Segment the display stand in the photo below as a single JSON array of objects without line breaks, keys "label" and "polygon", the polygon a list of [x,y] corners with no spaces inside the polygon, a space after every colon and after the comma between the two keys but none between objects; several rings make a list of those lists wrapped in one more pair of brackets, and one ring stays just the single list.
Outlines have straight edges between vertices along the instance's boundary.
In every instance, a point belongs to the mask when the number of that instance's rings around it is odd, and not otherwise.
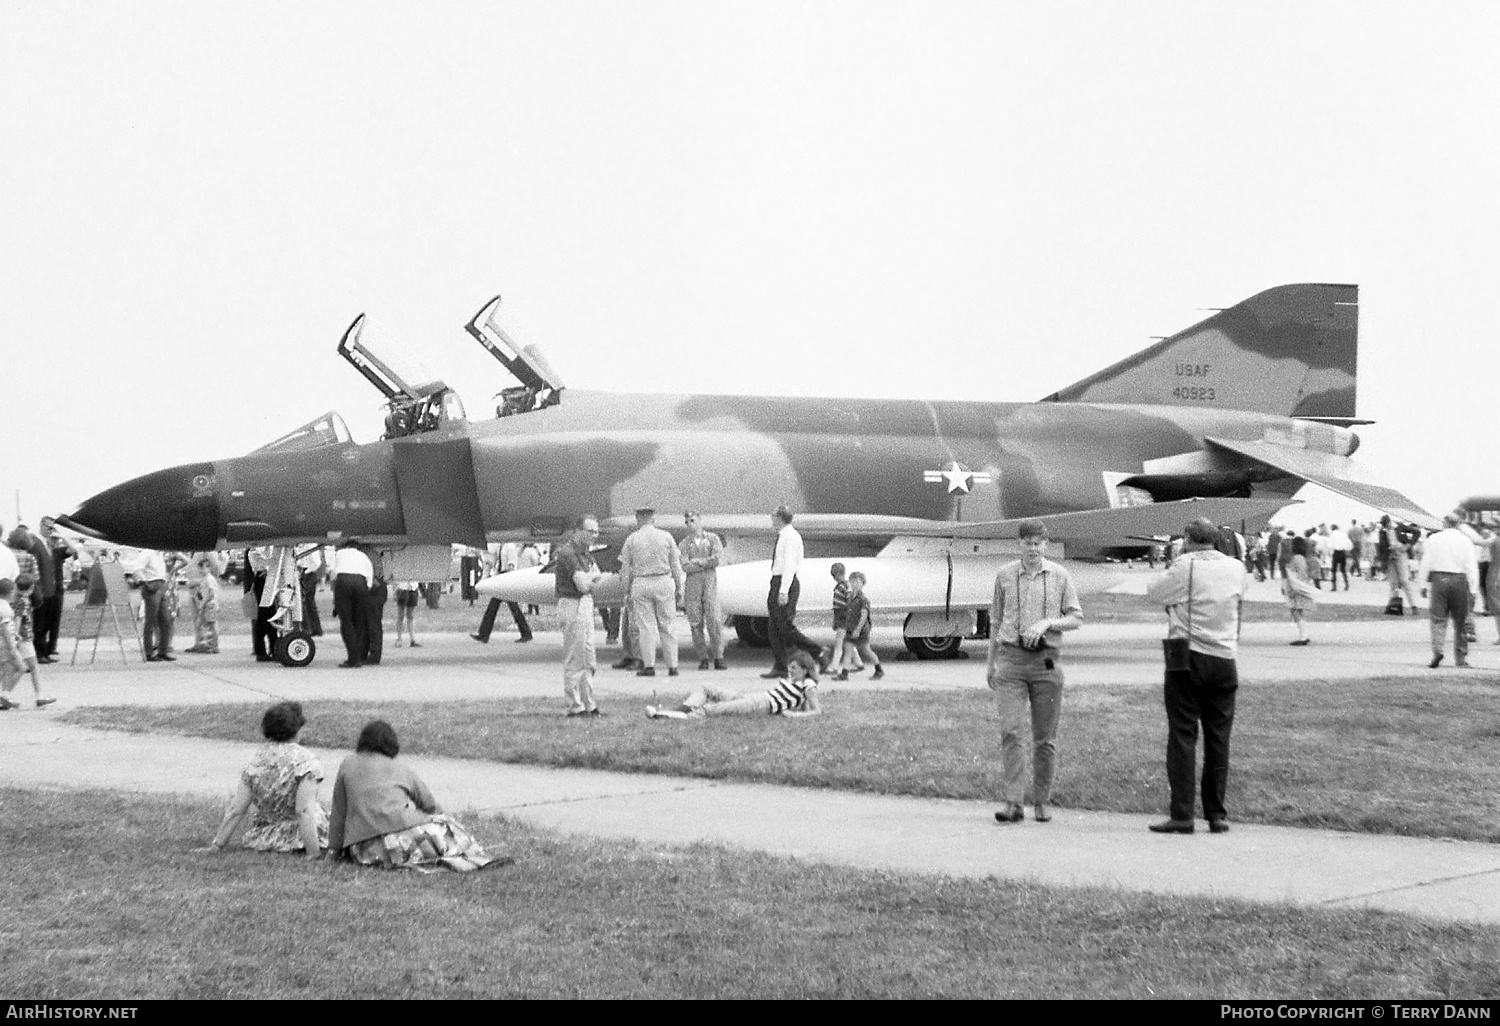
[{"label": "display stand", "polygon": [[70,665],[76,664],[79,645],[83,640],[93,640],[89,663],[95,662],[98,647],[107,620],[112,626],[123,662],[128,665],[129,659],[125,649],[121,617],[122,613],[131,625],[131,633],[143,658],[144,652],[137,624],[137,612],[130,600],[130,590],[122,565],[117,562],[96,562],[89,572],[87,590],[83,604],[77,610],[74,646]]}]

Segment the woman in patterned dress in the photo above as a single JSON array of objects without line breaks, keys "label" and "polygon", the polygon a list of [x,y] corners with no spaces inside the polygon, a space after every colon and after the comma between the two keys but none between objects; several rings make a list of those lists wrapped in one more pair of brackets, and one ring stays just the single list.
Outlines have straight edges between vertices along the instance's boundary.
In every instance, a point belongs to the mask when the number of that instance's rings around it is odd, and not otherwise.
[{"label": "woman in patterned dress", "polygon": [[346,858],[364,865],[432,872],[445,868],[465,872],[509,864],[512,858],[491,856],[458,822],[443,812],[425,784],[406,764],[397,760],[400,745],[394,729],[383,720],[368,722],[358,738],[356,753],[342,761],[335,783],[329,841],[330,858]]},{"label": "woman in patterned dress", "polygon": [[262,731],[268,742],[256,751],[241,774],[239,787],[208,850],[221,852],[240,832],[247,815],[254,811],[242,841],[244,847],[260,851],[285,852],[303,851],[308,859],[319,859],[328,833],[329,819],[318,799],[318,786],[324,777],[320,762],[296,741],[305,720],[300,703],[286,702],[270,707],[263,716]]},{"label": "woman in patterned dress", "polygon": [[1282,581],[1282,591],[1287,600],[1291,618],[1298,633],[1298,638],[1288,643],[1293,646],[1305,646],[1311,643],[1304,626],[1304,618],[1315,608],[1317,595],[1308,562],[1311,545],[1306,537],[1295,537],[1291,543],[1292,555],[1286,565]]}]

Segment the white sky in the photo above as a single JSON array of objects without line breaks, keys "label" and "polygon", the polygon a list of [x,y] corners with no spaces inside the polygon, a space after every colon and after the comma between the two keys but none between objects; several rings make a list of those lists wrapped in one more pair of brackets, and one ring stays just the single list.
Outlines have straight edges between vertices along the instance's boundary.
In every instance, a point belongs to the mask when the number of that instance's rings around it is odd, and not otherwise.
[{"label": "white sky", "polygon": [[506,377],[460,327],[496,291],[518,341],[540,344],[569,385],[628,390],[1033,400],[1264,288],[1298,280],[1361,285],[1360,415],[1371,418],[1359,460],[1436,512],[1470,493],[1500,491],[1489,449],[1496,381],[1490,309],[1500,225],[1500,6],[1491,2],[773,2],[100,2],[0,1],[0,364],[13,416],[0,453],[0,524],[36,520],[132,476],[170,465],[240,454],[333,407],[363,441],[379,434],[377,394],[333,352],[344,327],[362,310],[377,353],[415,352],[482,416]]}]

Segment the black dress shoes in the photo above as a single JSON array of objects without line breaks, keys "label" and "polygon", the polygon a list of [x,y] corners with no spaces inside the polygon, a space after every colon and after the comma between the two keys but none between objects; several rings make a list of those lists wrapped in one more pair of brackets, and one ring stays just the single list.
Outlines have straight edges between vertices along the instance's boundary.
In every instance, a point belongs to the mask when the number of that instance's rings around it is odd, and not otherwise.
[{"label": "black dress shoes", "polygon": [[1006,802],[1002,804],[1001,808],[993,814],[998,823],[1005,824],[1018,823],[1024,821],[1024,810],[1022,804]]},{"label": "black dress shoes", "polygon": [[1230,832],[1230,825],[1227,819],[1209,819],[1209,831],[1214,834],[1220,834]]},{"label": "black dress shoes", "polygon": [[1192,834],[1195,830],[1195,823],[1191,820],[1168,819],[1157,823],[1150,824],[1148,828],[1151,832],[1167,834]]}]

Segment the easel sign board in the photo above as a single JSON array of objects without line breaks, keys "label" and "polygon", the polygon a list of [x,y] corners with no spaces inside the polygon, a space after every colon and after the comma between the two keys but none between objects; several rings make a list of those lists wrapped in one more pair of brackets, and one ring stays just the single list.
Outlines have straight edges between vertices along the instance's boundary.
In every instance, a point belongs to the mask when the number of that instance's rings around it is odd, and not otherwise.
[{"label": "easel sign board", "polygon": [[129,605],[130,590],[122,564],[115,562],[96,562],[90,572],[88,586],[84,602],[84,606]]}]

